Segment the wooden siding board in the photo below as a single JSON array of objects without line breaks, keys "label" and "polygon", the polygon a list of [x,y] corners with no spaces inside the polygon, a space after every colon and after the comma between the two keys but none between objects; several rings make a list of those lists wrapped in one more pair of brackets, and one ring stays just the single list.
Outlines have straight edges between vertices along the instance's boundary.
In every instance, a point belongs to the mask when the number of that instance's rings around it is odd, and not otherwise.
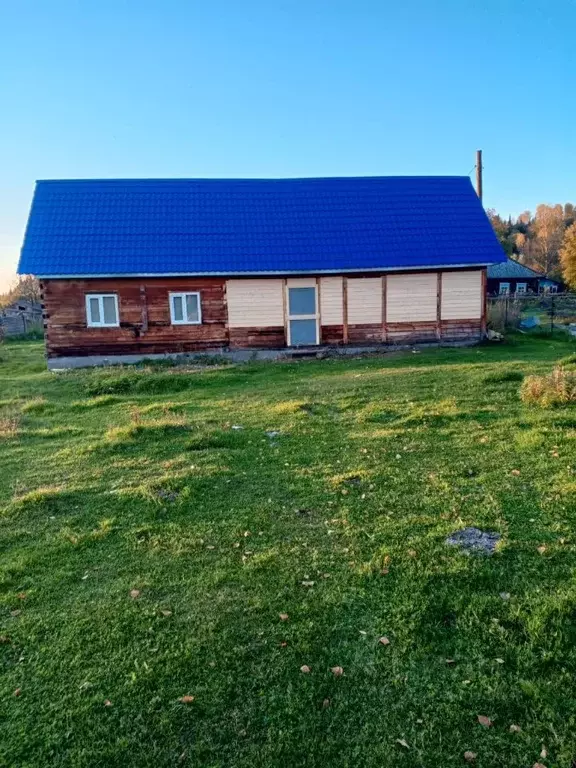
[{"label": "wooden siding board", "polygon": [[348,322],[349,326],[356,325],[367,325],[377,323],[381,326],[382,308],[382,277],[372,277],[368,278],[348,278]]},{"label": "wooden siding board", "polygon": [[286,346],[286,339],[285,332],[283,327],[273,326],[275,327],[256,327],[230,328],[230,343],[232,347],[241,348],[263,348],[278,349]]},{"label": "wooden siding board", "polygon": [[319,281],[321,320],[322,325],[343,325],[343,277],[321,277]]},{"label": "wooden siding board", "polygon": [[234,279],[228,280],[226,285],[227,295],[228,319],[230,328],[236,327],[240,328],[261,326],[263,327],[280,326],[284,324],[283,309],[283,288],[284,284],[282,278],[261,278],[259,279]]},{"label": "wooden siding board", "polygon": [[444,271],[443,282],[444,288],[442,306],[442,320],[458,320],[464,318],[474,318],[480,320],[482,316],[482,310],[484,299],[482,292],[483,286],[482,269],[472,271]]},{"label": "wooden siding board", "polygon": [[388,275],[387,282],[387,319],[388,323],[401,322],[419,322],[436,321],[437,315],[437,272],[421,272],[423,273],[400,274]]}]

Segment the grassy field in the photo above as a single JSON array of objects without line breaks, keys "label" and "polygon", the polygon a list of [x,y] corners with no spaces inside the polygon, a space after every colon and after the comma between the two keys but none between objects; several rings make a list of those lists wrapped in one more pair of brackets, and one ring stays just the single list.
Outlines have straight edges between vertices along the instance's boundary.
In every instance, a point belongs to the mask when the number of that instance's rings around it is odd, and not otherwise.
[{"label": "grassy field", "polygon": [[[401,354],[364,359],[262,364],[199,371],[165,368],[106,370],[50,374],[45,371],[41,343],[12,343],[0,347],[0,766],[191,766],[251,768],[302,766],[363,768],[463,766],[466,757],[481,768],[569,767],[576,756],[576,415],[569,407],[545,410],[523,406],[517,395],[523,374],[547,372],[575,347],[564,340],[521,338],[501,346]],[[445,536],[467,524],[501,533],[501,546],[493,557],[467,556],[444,544]]]}]

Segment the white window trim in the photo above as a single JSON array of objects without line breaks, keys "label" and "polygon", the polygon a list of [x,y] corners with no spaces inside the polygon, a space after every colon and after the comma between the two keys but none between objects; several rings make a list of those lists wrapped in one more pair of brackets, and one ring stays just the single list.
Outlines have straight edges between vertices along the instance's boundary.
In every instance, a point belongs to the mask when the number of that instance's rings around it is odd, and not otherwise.
[{"label": "white window trim", "polygon": [[[87,327],[93,327],[97,328],[104,327],[120,327],[118,295],[117,294],[109,293],[87,293],[85,297],[86,317]],[[112,323],[108,323],[104,322],[104,314],[103,299],[106,298],[113,298],[115,303],[116,322]],[[97,322],[93,321],[91,317],[90,300],[96,298],[99,302],[99,309],[101,321]]]},{"label": "white window trim", "polygon": [[[500,282],[499,285],[499,295],[503,296],[507,296],[510,295],[510,283],[508,282]],[[505,286],[506,290],[502,290]]]},{"label": "white window trim", "polygon": [[[320,342],[320,325],[319,302],[318,289],[317,285],[310,285],[302,286],[286,284],[285,288],[286,292],[287,331],[288,341],[288,346],[292,346],[291,333],[291,320],[316,320],[316,340],[313,346],[318,346]],[[315,304],[316,310],[315,314],[299,315],[291,315],[289,308],[290,305],[289,300],[290,296],[289,294],[290,288],[297,288],[300,287],[313,288],[315,292]]]},{"label": "white window trim", "polygon": [[[202,313],[200,291],[187,291],[185,292],[169,292],[169,305],[171,321],[171,325],[198,325],[202,324]],[[186,313],[186,296],[197,296],[198,314],[198,320],[188,320],[184,318],[181,320],[176,320],[174,316],[173,300],[176,296],[182,298],[183,313]]]},{"label": "white window trim", "polygon": [[518,282],[516,285],[516,294],[523,295],[527,294],[528,288],[527,283],[525,282]]}]

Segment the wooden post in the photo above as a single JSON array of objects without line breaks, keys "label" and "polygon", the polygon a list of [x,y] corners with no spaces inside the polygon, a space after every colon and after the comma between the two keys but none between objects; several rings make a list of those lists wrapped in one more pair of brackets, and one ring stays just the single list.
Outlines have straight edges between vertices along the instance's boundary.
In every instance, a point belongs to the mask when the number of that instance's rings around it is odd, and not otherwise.
[{"label": "wooden post", "polygon": [[482,163],[482,150],[477,150],[476,155],[476,184],[477,194],[481,202],[483,201],[483,186]]},{"label": "wooden post", "polygon": [[287,304],[287,278],[283,278],[282,283],[283,309],[284,326],[285,340],[285,346],[289,345],[288,311]]},{"label": "wooden post", "polygon": [[387,325],[387,275],[383,275],[382,278],[382,340],[385,344],[388,340]]},{"label": "wooden post", "polygon": [[442,272],[439,271],[437,274],[437,307],[436,330],[436,335],[439,342],[442,337],[441,324],[442,320],[441,316],[442,310]]},{"label": "wooden post", "polygon": [[344,345],[348,343],[348,290],[347,277],[343,277],[343,341]]},{"label": "wooden post", "polygon": [[481,283],[482,297],[482,304],[481,327],[482,337],[486,337],[487,325],[487,270],[485,267],[482,271],[482,279]]},{"label": "wooden post", "polygon": [[321,308],[321,282],[319,277],[316,277],[316,311],[317,331],[318,345],[322,345],[322,331]]},{"label": "wooden post", "polygon": [[141,329],[142,333],[148,332],[148,315],[146,295],[146,289],[144,285],[140,285],[140,290],[141,316]]}]

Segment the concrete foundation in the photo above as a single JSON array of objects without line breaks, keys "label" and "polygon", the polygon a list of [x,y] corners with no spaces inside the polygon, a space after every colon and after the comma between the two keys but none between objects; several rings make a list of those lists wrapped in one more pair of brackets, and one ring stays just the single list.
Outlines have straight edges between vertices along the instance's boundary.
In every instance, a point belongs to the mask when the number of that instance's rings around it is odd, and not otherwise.
[{"label": "concrete foundation", "polygon": [[191,353],[139,354],[104,356],[77,356],[49,358],[47,362],[48,369],[54,372],[79,368],[137,364],[150,360],[173,360],[180,364],[199,364],[208,357],[221,358],[223,362],[238,363],[269,360],[315,358],[319,359],[372,354],[383,354],[400,351],[420,350],[444,347],[467,347],[477,345],[481,339],[472,339],[464,341],[444,342],[397,345],[382,344],[370,346],[340,346],[336,347],[316,346],[309,348],[255,349],[240,349],[232,350],[225,348],[197,354]]}]

